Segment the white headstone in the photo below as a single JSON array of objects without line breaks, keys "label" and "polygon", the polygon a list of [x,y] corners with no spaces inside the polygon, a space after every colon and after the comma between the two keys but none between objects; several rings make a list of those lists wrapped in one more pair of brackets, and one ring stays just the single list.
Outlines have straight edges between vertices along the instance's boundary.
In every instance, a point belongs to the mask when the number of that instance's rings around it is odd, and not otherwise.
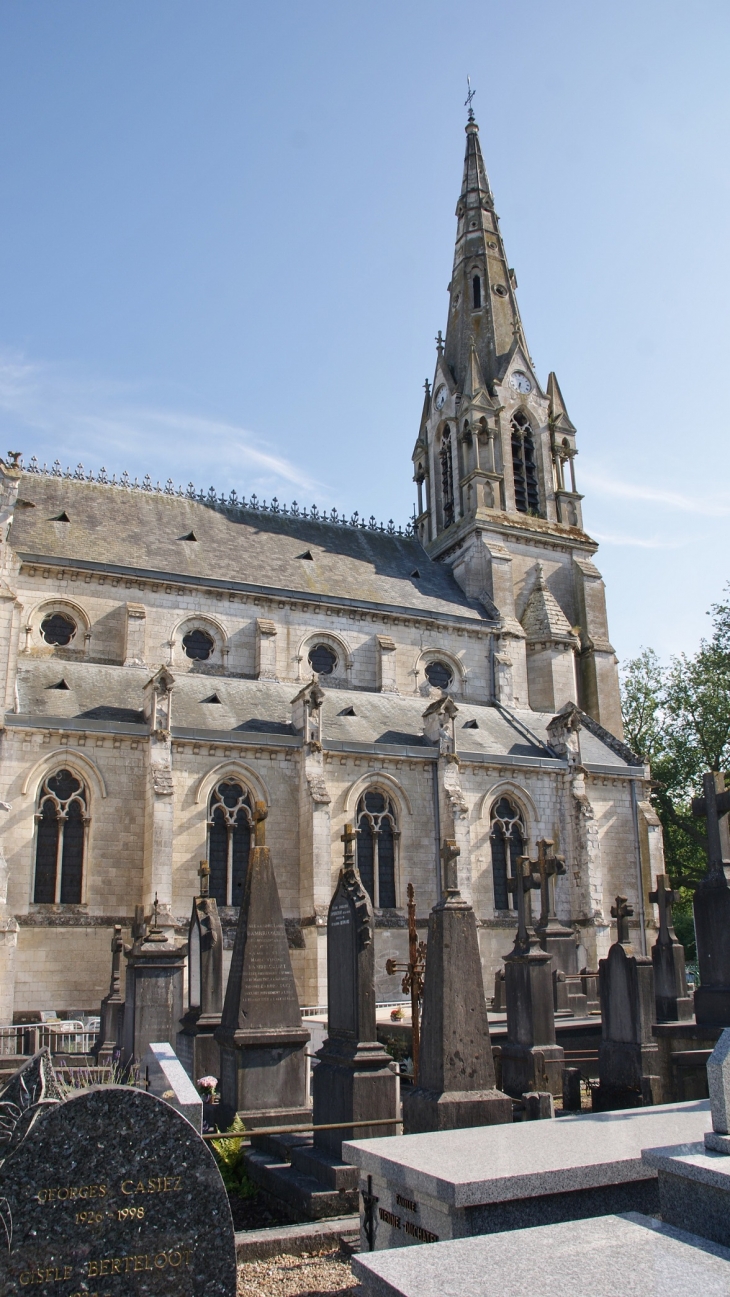
[{"label": "white headstone", "polygon": [[140,1071],[141,1080],[145,1083],[149,1092],[168,1103],[184,1116],[195,1128],[198,1132],[202,1133],[202,1100],[170,1044],[165,1042],[151,1043],[142,1060]]},{"label": "white headstone", "polygon": [[724,1029],[707,1063],[707,1075],[713,1128],[713,1132],[705,1135],[705,1145],[714,1151],[730,1153],[730,1071],[730,1029]]}]

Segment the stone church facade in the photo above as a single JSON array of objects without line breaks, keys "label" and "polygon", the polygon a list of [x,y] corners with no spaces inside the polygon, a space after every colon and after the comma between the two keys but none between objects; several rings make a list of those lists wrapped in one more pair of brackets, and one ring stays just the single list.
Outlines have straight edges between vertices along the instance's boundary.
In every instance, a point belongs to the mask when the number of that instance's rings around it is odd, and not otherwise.
[{"label": "stone church facade", "polygon": [[446,336],[441,339],[413,456],[419,512],[406,530],[260,501],[98,476],[0,460],[0,659],[5,684],[0,769],[6,882],[0,877],[0,1023],[29,1010],[94,1011],[107,988],[113,925],[130,930],[136,906],[158,904],[161,924],[185,930],[202,858],[208,859],[229,948],[246,870],[254,803],[262,801],[302,1004],[326,1000],[326,912],[339,870],[343,825],[356,822],[358,863],[376,909],[376,963],[380,998],[400,993],[384,962],[406,952],[406,886],[413,881],[421,921],[440,894],[440,842],[450,836],[459,843],[459,883],[476,908],[486,985],[511,945],[516,924],[508,883],[517,854],[535,855],[539,839],[551,839],[568,866],[556,889],[559,916],[576,927],[582,963],[594,968],[611,941],[610,905],[618,892],[633,904],[639,942],[653,923],[647,894],[661,865],[661,832],[648,803],[648,771],[623,743],[616,658],[608,636],[603,582],[593,562],[597,546],[584,531],[575,473],[576,435],[554,374],[543,388],[532,367],[479,143],[478,128],[470,115]]}]

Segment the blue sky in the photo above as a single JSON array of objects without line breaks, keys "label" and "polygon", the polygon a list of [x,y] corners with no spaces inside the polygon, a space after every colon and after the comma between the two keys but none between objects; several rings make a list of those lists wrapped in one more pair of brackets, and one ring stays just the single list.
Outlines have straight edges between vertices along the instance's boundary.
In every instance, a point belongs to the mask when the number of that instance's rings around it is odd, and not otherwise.
[{"label": "blue sky", "polygon": [[477,90],[475,111],[531,350],[542,380],[554,368],[579,435],[578,479],[587,529],[602,542],[597,561],[607,580],[612,639],[622,659],[651,644],[663,655],[694,647],[709,625],[705,612],[729,578],[730,465],[728,400],[730,9],[720,2],[520,0],[392,0],[247,3],[230,0],[0,0],[0,449],[85,465],[323,505],[405,521],[413,504],[410,457],[438,328],[444,328],[462,158],[466,74]]}]

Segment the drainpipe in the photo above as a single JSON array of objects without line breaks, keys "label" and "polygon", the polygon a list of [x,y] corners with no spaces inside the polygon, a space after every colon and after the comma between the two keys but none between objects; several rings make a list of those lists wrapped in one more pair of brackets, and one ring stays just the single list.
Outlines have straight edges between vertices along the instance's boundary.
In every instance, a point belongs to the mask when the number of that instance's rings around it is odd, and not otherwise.
[{"label": "drainpipe", "polygon": [[631,792],[631,803],[635,837],[637,864],[638,898],[641,939],[641,951],[643,955],[647,955],[647,944],[645,922],[645,912],[641,855],[640,837],[638,817],[638,803],[636,791],[636,779],[631,778],[630,782]]},{"label": "drainpipe", "polygon": [[433,786],[434,818],[435,831],[437,896],[437,904],[442,901],[441,862],[440,819],[438,773],[439,762],[438,758],[433,764],[433,774],[432,772]]}]

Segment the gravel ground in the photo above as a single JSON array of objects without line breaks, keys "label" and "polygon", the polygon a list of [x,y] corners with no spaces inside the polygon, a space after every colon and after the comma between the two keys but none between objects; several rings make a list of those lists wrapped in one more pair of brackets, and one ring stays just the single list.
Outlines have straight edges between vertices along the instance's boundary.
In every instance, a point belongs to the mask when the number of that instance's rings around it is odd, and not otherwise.
[{"label": "gravel ground", "polygon": [[333,1297],[355,1297],[363,1291],[351,1274],[349,1261],[338,1249],[300,1256],[282,1255],[265,1260],[245,1263],[239,1266],[237,1295],[243,1297],[317,1297],[321,1294],[329,1294]]}]

